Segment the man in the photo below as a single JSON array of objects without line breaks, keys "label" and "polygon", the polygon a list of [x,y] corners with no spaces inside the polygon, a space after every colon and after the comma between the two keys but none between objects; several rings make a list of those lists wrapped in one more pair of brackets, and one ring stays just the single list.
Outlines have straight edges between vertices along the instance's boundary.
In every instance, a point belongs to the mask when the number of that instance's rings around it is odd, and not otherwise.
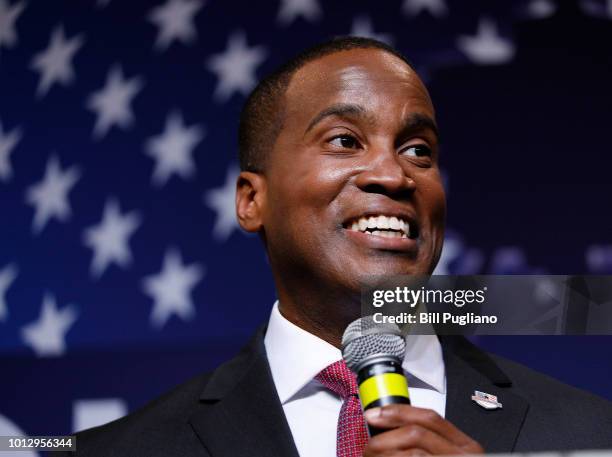
[{"label": "man", "polygon": [[[438,167],[438,139],[433,106],[426,89],[407,61],[393,49],[372,39],[346,38],[329,41],[296,57],[276,73],[262,81],[245,104],[240,127],[240,155],[242,171],[237,182],[236,213],[242,228],[260,235],[267,252],[279,298],[266,328],[261,329],[242,353],[210,374],[195,378],[126,418],[77,435],[77,456],[357,456],[387,456],[417,454],[453,454],[612,447],[612,409],[609,403],[504,360],[495,361],[461,338],[438,340],[437,336],[419,336],[409,341],[403,366],[409,379],[412,404],[372,410],[365,419],[372,425],[386,431],[366,440],[363,415],[355,409],[354,385],[341,362],[340,343],[344,328],[360,314],[360,283],[369,275],[430,274],[441,253],[445,215],[445,198]],[[496,395],[503,404],[502,409],[486,410],[470,400],[475,389]]]}]

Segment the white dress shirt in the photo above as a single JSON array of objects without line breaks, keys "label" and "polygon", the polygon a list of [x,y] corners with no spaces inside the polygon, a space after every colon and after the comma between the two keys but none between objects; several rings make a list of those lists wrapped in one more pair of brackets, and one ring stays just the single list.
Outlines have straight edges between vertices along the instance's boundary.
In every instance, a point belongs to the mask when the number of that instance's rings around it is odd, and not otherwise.
[{"label": "white dress shirt", "polygon": [[[300,457],[335,457],[337,423],[342,403],[342,399],[313,378],[323,369],[342,358],[341,351],[327,342],[291,323],[280,313],[277,301],[273,307],[264,342],[273,379]],[[443,417],[445,413],[446,399],[446,378],[441,346],[436,335],[410,335],[406,338],[407,344],[407,351],[402,365],[408,379],[410,400],[413,406],[432,409]]]}]

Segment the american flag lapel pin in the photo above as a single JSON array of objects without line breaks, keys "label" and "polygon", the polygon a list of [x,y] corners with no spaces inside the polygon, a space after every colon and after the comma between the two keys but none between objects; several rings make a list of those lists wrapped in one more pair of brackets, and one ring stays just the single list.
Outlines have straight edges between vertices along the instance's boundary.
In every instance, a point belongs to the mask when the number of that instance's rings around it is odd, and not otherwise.
[{"label": "american flag lapel pin", "polygon": [[497,396],[493,395],[483,392],[475,390],[471,398],[474,401],[480,406],[486,409],[490,410],[502,408],[502,403],[498,402]]}]

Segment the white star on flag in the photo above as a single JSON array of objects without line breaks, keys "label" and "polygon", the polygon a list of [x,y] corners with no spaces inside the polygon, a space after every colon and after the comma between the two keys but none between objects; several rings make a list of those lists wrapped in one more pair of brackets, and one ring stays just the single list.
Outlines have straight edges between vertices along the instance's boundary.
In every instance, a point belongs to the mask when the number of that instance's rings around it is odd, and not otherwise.
[{"label": "white star on flag", "polygon": [[66,86],[70,84],[74,79],[74,70],[71,62],[74,56],[84,43],[84,39],[79,35],[67,40],[64,33],[62,25],[56,27],[52,33],[47,49],[35,56],[32,61],[31,68],[40,73],[40,79],[37,90],[37,96],[41,97],[45,95],[53,85],[58,82]]},{"label": "white star on flag", "polygon": [[197,125],[185,126],[182,116],[179,112],[172,112],[167,118],[164,133],[151,138],[146,142],[146,153],[155,160],[155,168],[152,177],[152,182],[157,186],[163,186],[174,173],[186,180],[195,174],[196,168],[192,155],[193,151],[197,144],[205,137],[205,130]]},{"label": "white star on flag", "polygon": [[4,181],[6,182],[10,180],[13,174],[13,170],[11,165],[10,158],[13,150],[22,138],[22,134],[21,129],[15,128],[11,131],[4,134],[2,124],[0,120],[0,181]]},{"label": "white star on flag", "polygon": [[132,257],[128,242],[129,238],[141,224],[141,216],[135,211],[121,215],[118,201],[110,198],[105,205],[102,220],[98,225],[86,229],[84,236],[84,244],[94,250],[91,266],[91,275],[97,279],[102,275],[110,264],[114,262],[120,267],[125,268],[131,264]]},{"label": "white star on flag", "polygon": [[322,10],[317,0],[281,0],[278,16],[278,21],[280,24],[285,26],[290,24],[295,21],[299,16],[311,22],[319,20],[322,16]]},{"label": "white star on flag", "polygon": [[26,6],[26,2],[19,2],[11,6],[6,0],[0,0],[0,50],[3,46],[9,48],[17,44],[18,40],[15,28],[16,22]]},{"label": "white star on flag", "polygon": [[384,42],[392,46],[394,39],[390,34],[376,33],[374,31],[372,22],[370,17],[366,16],[359,16],[353,20],[352,28],[350,35],[359,37],[363,37],[373,39]]},{"label": "white star on flag", "polygon": [[195,15],[203,6],[203,2],[196,0],[168,0],[165,4],[154,8],[149,15],[149,20],[158,26],[158,34],[155,44],[155,48],[162,51],[168,48],[174,40],[187,44],[193,42],[197,35],[197,31],[194,22]]},{"label": "white star on flag", "polygon": [[244,32],[235,32],[229,37],[226,52],[213,55],[207,60],[206,67],[217,75],[218,82],[213,95],[216,100],[222,102],[228,100],[234,92],[239,92],[246,96],[256,84],[256,67],[260,65],[265,59],[267,52],[263,46],[248,47]]},{"label": "white star on flag", "polygon": [[143,280],[143,289],[145,293],[153,298],[154,302],[150,317],[151,323],[154,327],[159,328],[163,327],[170,317],[174,314],[186,321],[192,319],[195,314],[194,306],[190,295],[192,290],[204,275],[206,269],[198,264],[183,265],[180,253],[176,248],[169,248],[166,252],[161,272],[156,275],[150,276]]},{"label": "white star on flag", "polygon": [[419,14],[424,10],[426,10],[433,16],[439,18],[447,15],[448,9],[445,0],[404,0],[402,6],[402,10],[406,15],[415,16]]},{"label": "white star on flag", "polygon": [[554,1],[550,0],[532,0],[524,7],[528,17],[532,19],[540,19],[552,16],[556,11],[557,7]]},{"label": "white star on flag", "polygon": [[94,129],[94,137],[98,139],[105,136],[110,128],[115,125],[124,129],[128,128],[132,125],[134,118],[130,105],[134,97],[140,92],[144,85],[142,78],[135,77],[128,80],[124,78],[122,70],[120,65],[115,65],[109,71],[104,88],[92,94],[87,101],[87,107],[96,113],[97,117]]},{"label": "white star on flag", "polygon": [[49,220],[53,217],[62,222],[67,221],[71,214],[71,209],[68,200],[68,194],[72,188],[80,178],[81,173],[78,167],[72,167],[63,171],[57,157],[53,155],[48,160],[43,180],[29,188],[26,193],[26,202],[35,207],[35,211],[32,229],[33,233],[38,234],[44,229]]},{"label": "white star on flag", "polygon": [[495,24],[490,18],[482,18],[479,22],[477,34],[473,36],[461,36],[457,38],[457,46],[467,57],[475,63],[483,65],[492,64],[501,64],[510,61],[513,57],[515,52],[515,48],[512,42],[504,38],[499,35]]},{"label": "white star on flag", "polygon": [[232,164],[227,171],[225,182],[221,187],[211,189],[206,192],[204,196],[204,201],[207,206],[215,212],[215,222],[213,228],[213,236],[217,242],[222,242],[227,240],[235,229],[239,228],[236,215],[235,202],[236,188],[236,184],[239,173],[238,167]]},{"label": "white star on flag", "polygon": [[32,322],[21,329],[21,336],[24,342],[30,346],[39,357],[50,356],[60,356],[65,353],[66,349],[65,338],[66,334],[77,319],[77,312],[74,306],[68,305],[59,310],[57,307],[55,299],[51,294],[45,294],[40,315],[37,321]]},{"label": "white star on flag", "polygon": [[8,313],[8,309],[6,299],[6,294],[8,290],[11,286],[15,279],[17,278],[18,272],[17,266],[13,264],[9,264],[4,267],[0,272],[0,321],[6,320]]}]

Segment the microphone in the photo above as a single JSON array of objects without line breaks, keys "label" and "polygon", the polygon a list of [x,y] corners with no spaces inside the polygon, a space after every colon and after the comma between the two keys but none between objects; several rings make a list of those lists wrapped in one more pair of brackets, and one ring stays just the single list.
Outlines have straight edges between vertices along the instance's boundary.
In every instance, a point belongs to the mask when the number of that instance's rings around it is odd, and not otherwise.
[{"label": "microphone", "polygon": [[[380,407],[390,404],[410,404],[407,380],[402,369],[402,361],[404,357],[406,344],[398,325],[389,323],[381,324],[375,324],[371,316],[366,316],[353,321],[344,332],[342,340],[342,354],[346,364],[357,376],[357,381],[360,401],[364,411],[376,407]],[[371,436],[383,431],[368,426],[369,432]]]}]

